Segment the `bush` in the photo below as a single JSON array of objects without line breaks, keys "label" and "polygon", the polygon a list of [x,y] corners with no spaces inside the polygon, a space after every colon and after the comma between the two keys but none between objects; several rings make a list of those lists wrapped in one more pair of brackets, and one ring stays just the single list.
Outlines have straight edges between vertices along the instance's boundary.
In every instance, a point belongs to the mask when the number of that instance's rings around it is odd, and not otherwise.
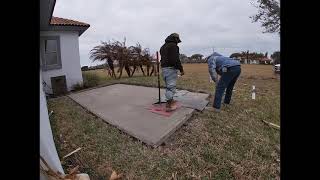
[{"label": "bush", "polygon": [[73,88],[75,91],[80,90],[87,88],[93,87],[98,85],[100,81],[100,79],[98,75],[94,73],[83,73],[83,83],[78,83],[73,86]]},{"label": "bush", "polygon": [[80,70],[84,71],[88,71],[89,70],[88,66],[84,66],[80,68],[82,69]]},{"label": "bush", "polygon": [[83,73],[84,86],[87,87],[93,87],[98,85],[100,80],[99,76],[97,74],[93,73]]},{"label": "bush", "polygon": [[74,85],[72,86],[74,87],[72,87],[74,91],[76,91],[80,90],[85,89],[85,87],[83,83],[78,83]]}]

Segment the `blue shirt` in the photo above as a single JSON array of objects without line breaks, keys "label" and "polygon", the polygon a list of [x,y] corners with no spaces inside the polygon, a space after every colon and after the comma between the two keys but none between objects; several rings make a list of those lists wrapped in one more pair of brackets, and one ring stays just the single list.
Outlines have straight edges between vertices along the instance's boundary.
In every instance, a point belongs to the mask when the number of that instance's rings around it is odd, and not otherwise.
[{"label": "blue shirt", "polygon": [[240,65],[240,62],[237,60],[231,59],[233,58],[226,57],[216,52],[215,52],[209,56],[207,61],[210,75],[213,81],[216,82],[217,78],[217,72],[220,74],[222,72],[222,68],[226,67],[227,68]]}]

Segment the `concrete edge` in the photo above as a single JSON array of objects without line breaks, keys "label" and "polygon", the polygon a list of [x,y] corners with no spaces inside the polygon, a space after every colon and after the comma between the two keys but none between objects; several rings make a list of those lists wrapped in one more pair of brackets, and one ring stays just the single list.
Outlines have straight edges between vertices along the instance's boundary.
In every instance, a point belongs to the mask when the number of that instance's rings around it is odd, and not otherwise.
[{"label": "concrete edge", "polygon": [[173,129],[171,130],[165,135],[161,138],[160,139],[153,147],[156,148],[166,141],[171,135],[172,135],[186,123],[192,116],[195,112],[195,109],[189,108],[187,109],[192,109],[191,113],[184,116],[183,120]]}]

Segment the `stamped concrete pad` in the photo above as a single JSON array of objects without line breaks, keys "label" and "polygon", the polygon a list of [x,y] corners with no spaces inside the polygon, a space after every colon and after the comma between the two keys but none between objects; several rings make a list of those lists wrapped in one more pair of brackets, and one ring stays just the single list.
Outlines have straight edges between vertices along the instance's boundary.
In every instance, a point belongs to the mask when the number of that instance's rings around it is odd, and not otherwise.
[{"label": "stamped concrete pad", "polygon": [[[113,85],[76,93],[70,95],[68,96],[81,105],[107,122],[113,125],[132,136],[150,145],[156,147],[162,143],[190,118],[194,109],[190,108],[182,107],[175,111],[170,117],[165,117],[151,112],[145,107],[149,107],[155,100],[158,95],[158,89],[156,88],[119,84]],[[166,91],[161,89],[161,95]]]}]

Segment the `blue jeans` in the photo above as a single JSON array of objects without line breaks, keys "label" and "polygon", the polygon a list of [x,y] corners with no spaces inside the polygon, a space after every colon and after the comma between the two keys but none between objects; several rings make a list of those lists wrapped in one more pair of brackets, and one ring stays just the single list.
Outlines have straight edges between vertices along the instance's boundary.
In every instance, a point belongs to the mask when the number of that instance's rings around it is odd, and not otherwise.
[{"label": "blue jeans", "polygon": [[178,70],[170,67],[165,67],[163,68],[162,69],[162,76],[165,82],[166,87],[166,91],[165,95],[167,100],[172,100],[174,95],[176,92],[176,88],[177,76]]},{"label": "blue jeans", "polygon": [[229,104],[231,100],[232,93],[234,85],[236,82],[241,72],[241,67],[239,66],[234,66],[229,68],[228,68],[227,72],[222,73],[222,75],[219,81],[216,86],[215,96],[213,106],[214,108],[219,109],[221,108],[221,103],[224,92],[226,90],[224,101],[225,104]]}]

